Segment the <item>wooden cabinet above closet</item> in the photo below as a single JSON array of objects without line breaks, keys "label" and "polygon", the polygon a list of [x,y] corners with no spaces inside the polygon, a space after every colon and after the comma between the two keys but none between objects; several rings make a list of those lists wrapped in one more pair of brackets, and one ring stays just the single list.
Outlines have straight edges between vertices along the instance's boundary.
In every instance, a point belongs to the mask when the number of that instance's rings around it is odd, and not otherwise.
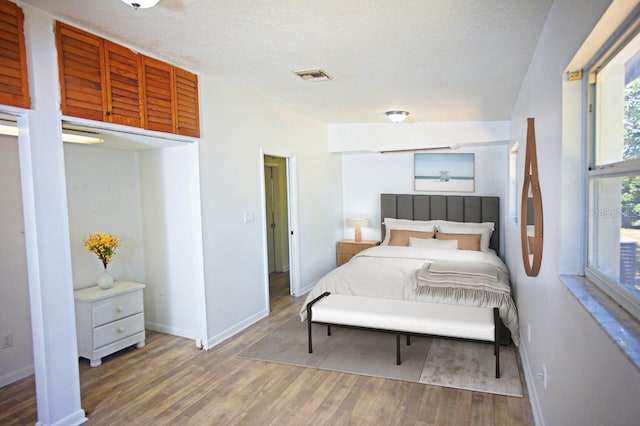
[{"label": "wooden cabinet above closet", "polygon": [[142,56],[142,61],[144,96],[146,100],[145,121],[147,129],[164,132],[174,132],[176,125],[174,119],[175,115],[173,111],[173,93],[174,67],[161,61],[146,56]]},{"label": "wooden cabinet above closet", "polygon": [[107,100],[106,121],[130,126],[143,127],[143,109],[141,79],[141,57],[133,51],[104,39],[106,90]]},{"label": "wooden cabinet above closet", "polygon": [[104,67],[104,55],[102,39],[93,35],[58,22],[56,26],[56,39],[58,51],[58,62],[61,93],[61,109],[63,114],[86,119],[105,121],[106,105],[106,95],[103,71]]},{"label": "wooden cabinet above closet", "polygon": [[56,22],[56,38],[58,50],[61,97],[61,111],[65,115],[114,123],[188,136],[199,137],[199,117],[197,76],[174,66],[132,51],[125,47],[60,22]]},{"label": "wooden cabinet above closet", "polygon": [[6,0],[0,0],[0,104],[24,108],[30,108],[30,100],[26,59],[26,53],[23,23],[24,19],[22,9],[15,4]]},{"label": "wooden cabinet above closet", "polygon": [[199,136],[198,88],[197,76],[181,69],[176,68],[174,75],[175,101],[176,133],[187,136]]}]

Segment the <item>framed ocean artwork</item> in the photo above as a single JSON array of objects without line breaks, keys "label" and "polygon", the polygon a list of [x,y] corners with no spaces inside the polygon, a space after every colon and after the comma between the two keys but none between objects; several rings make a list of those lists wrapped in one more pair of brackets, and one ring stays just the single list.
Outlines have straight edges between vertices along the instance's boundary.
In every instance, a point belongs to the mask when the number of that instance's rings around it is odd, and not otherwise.
[{"label": "framed ocean artwork", "polygon": [[474,192],[475,188],[475,162],[473,153],[416,153],[414,159],[414,190],[419,191],[448,192]]}]

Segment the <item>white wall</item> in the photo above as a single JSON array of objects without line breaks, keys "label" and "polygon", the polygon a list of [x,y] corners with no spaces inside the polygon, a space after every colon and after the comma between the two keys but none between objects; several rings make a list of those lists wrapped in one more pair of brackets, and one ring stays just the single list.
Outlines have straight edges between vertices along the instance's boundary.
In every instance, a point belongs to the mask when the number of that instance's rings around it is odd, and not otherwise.
[{"label": "white wall", "polygon": [[198,145],[185,143],[184,146],[144,151],[139,152],[140,181],[142,212],[142,221],[145,274],[145,320],[147,328],[188,338],[204,339],[206,332],[200,328],[204,320],[202,245],[200,209],[200,196],[198,178]]},{"label": "white wall", "polygon": [[[341,166],[340,155],[327,153],[327,125],[302,115],[274,105],[255,96],[218,83],[205,75],[199,77],[202,124],[202,140],[200,148],[200,167],[204,254],[209,343],[215,344],[268,314],[266,253],[264,213],[262,153],[295,158],[296,163],[298,223],[293,225],[300,250],[300,283],[302,288],[308,288],[321,276],[335,266],[335,241],[340,238],[342,215]],[[255,213],[256,221],[244,224],[244,213]]]},{"label": "white wall", "polygon": [[0,349],[0,387],[34,373],[33,364],[29,300],[21,191],[17,137],[0,135],[0,198],[2,205],[0,212],[0,232],[2,236],[2,244],[0,244],[0,336],[11,333],[13,342],[10,348]]},{"label": "white wall", "polygon": [[90,233],[101,232],[112,234],[120,239],[121,244],[108,268],[109,273],[117,280],[145,282],[141,197],[138,158],[137,151],[118,150],[86,145],[64,144],[70,235],[74,289],[84,288],[96,285],[96,280],[104,269],[98,257],[84,248],[83,241]]},{"label": "white wall", "polygon": [[[413,191],[414,163],[414,152],[400,152],[383,154],[379,153],[343,153],[343,189],[344,219],[351,217],[365,217],[370,219],[371,227],[362,229],[362,239],[380,240],[380,193],[426,193]],[[508,165],[508,148],[505,143],[491,146],[479,146],[449,152],[475,153],[475,193],[449,193],[455,195],[496,196],[501,198],[502,217],[506,219],[507,206],[506,200]],[[355,230],[344,225],[343,238],[353,238]]]},{"label": "white wall", "polygon": [[25,7],[25,33],[32,109],[22,113],[18,120],[19,132],[18,139],[30,305],[38,424],[79,424],[87,419],[81,405],[73,293],[73,282],[64,168],[64,155],[61,137],[61,119],[59,108],[57,62],[51,16],[30,7]]},{"label": "white wall", "polygon": [[[576,186],[562,191],[561,183],[566,181],[581,182],[582,167],[561,170],[563,165],[576,162],[563,162],[563,137],[562,129],[563,111],[562,97],[563,71],[608,5],[609,1],[589,0],[556,0],[553,5],[512,115],[511,138],[520,141],[520,176],[522,168],[527,117],[535,117],[540,180],[544,211],[544,250],[540,274],[537,278],[526,277],[519,255],[507,258],[517,297],[521,330],[526,330],[527,324],[531,325],[531,343],[524,339],[521,348],[535,412],[540,422],[549,425],[579,424],[584,425],[621,424],[636,424],[640,414],[638,399],[640,392],[640,373],[558,278],[559,270],[575,270],[576,256],[564,256],[561,252],[561,227],[574,225],[560,220],[563,209],[570,208],[575,222],[586,209],[576,194],[580,192]],[[506,234],[507,247],[519,247],[519,229],[509,223]],[[535,377],[545,364],[549,375],[547,389]],[[581,157],[575,152],[564,152],[573,159]],[[573,201],[563,203],[566,197]],[[575,232],[571,238],[580,238]]]}]

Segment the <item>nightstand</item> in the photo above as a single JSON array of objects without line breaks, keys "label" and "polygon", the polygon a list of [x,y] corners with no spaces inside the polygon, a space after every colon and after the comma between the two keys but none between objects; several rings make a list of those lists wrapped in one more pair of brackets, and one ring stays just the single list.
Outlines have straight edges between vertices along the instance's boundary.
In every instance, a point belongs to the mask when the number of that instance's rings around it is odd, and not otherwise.
[{"label": "nightstand", "polygon": [[356,254],[366,249],[379,245],[379,241],[369,240],[364,240],[357,242],[352,239],[346,239],[337,242],[337,262],[338,266],[339,266],[347,262]]},{"label": "nightstand", "polygon": [[102,364],[101,358],[117,351],[133,345],[142,348],[145,344],[145,329],[143,307],[143,292],[144,284],[124,281],[116,281],[111,289],[103,290],[97,286],[74,291],[78,348],[78,355],[89,360],[91,367],[96,367]]}]

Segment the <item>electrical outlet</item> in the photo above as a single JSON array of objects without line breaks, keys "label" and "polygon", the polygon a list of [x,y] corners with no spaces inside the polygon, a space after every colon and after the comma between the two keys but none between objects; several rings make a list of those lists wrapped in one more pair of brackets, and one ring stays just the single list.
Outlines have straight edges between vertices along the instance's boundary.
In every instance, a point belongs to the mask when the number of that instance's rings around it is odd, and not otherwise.
[{"label": "electrical outlet", "polygon": [[12,346],[12,335],[11,333],[7,333],[2,335],[2,344],[1,348],[3,349],[8,348]]},{"label": "electrical outlet", "polygon": [[546,365],[543,364],[542,368],[542,372],[538,373],[537,375],[537,379],[541,381],[544,389],[547,389],[548,381],[548,374],[547,370]]},{"label": "electrical outlet", "polygon": [[527,323],[527,342],[530,343],[531,341],[531,327],[530,323]]}]

